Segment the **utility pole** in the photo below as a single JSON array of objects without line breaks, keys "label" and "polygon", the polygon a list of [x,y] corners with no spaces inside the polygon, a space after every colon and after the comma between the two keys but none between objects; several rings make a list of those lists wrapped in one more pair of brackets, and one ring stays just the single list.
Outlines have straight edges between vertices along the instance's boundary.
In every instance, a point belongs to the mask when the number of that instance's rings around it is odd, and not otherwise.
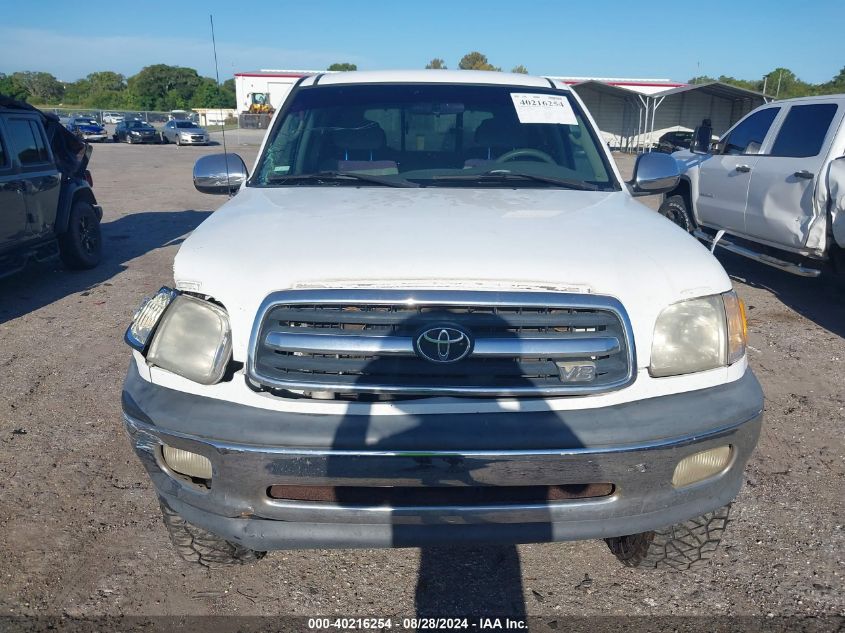
[{"label": "utility pole", "polygon": [[779,94],[783,72],[783,70],[781,70],[779,75],[776,93],[775,97],[778,98]]},{"label": "utility pole", "polygon": [[764,82],[762,92],[765,96],[767,85],[768,75],[764,75]]}]

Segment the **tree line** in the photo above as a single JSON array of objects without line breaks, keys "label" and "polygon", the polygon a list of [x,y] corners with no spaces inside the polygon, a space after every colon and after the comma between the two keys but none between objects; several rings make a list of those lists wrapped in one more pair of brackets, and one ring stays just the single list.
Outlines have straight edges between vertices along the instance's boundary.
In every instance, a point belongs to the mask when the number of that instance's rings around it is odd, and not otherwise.
[{"label": "tree line", "polygon": [[[74,82],[61,82],[50,73],[27,71],[15,72],[8,75],[0,73],[0,94],[40,105],[69,105],[100,109],[147,110],[169,111],[175,109],[204,108],[236,108],[234,78],[227,79],[220,85],[212,78],[200,76],[194,68],[155,64],[144,68],[135,75],[128,77],[113,71],[95,72]],[[691,78],[688,83],[695,84],[717,81],[760,92],[778,98],[845,93],[845,66],[830,81],[814,84],[803,81],[787,68],[777,68],[757,80],[746,80],[724,75],[713,77],[704,75]],[[458,69],[471,70],[502,71],[500,67],[493,65],[484,53],[472,51],[463,56],[457,64]],[[357,71],[357,64],[341,62],[328,66],[331,71]],[[441,58],[433,58],[425,67],[429,69],[447,69],[446,62]],[[528,74],[528,69],[523,65],[516,65],[510,72]]]},{"label": "tree line", "polygon": [[[458,68],[464,70],[474,70],[493,71],[500,72],[503,68],[495,66],[489,62],[488,57],[484,54],[478,51],[472,51],[463,56],[458,63]],[[424,67],[427,69],[446,69],[448,68],[445,62],[442,58],[434,58]],[[524,74],[528,74],[528,70],[525,66],[520,64],[512,68],[510,72]]]},{"label": "tree line", "polygon": [[94,72],[83,78],[73,82],[62,82],[48,72],[21,71],[7,75],[0,73],[0,94],[40,105],[58,105],[65,104],[100,109],[147,110],[169,111],[175,109],[200,108],[235,108],[235,90],[234,79],[227,79],[220,87],[214,79],[200,76],[195,69],[161,64],[156,64],[144,68],[135,75],[128,77],[113,71]]},{"label": "tree line", "polygon": [[[194,68],[156,64],[145,67],[138,73],[129,77],[113,71],[95,72],[73,82],[62,82],[49,72],[35,71],[21,71],[8,74],[0,73],[0,94],[39,105],[57,106],[62,105],[97,109],[169,111],[175,109],[206,108],[236,108],[235,84],[233,77],[218,85],[214,79],[201,76]],[[502,69],[490,64],[486,56],[476,51],[466,54],[457,66],[463,69],[498,71]],[[340,61],[330,65],[328,71],[357,71],[357,64]],[[443,59],[433,59],[426,68],[447,68]],[[521,65],[514,68],[513,72],[528,73],[527,69]]]},{"label": "tree line", "polygon": [[818,95],[845,93],[845,66],[829,81],[817,84],[806,82],[797,77],[790,69],[778,67],[757,80],[738,79],[730,76],[722,75],[716,78],[704,75],[691,78],[687,83],[694,84],[708,83],[716,81],[759,92],[778,99]]}]

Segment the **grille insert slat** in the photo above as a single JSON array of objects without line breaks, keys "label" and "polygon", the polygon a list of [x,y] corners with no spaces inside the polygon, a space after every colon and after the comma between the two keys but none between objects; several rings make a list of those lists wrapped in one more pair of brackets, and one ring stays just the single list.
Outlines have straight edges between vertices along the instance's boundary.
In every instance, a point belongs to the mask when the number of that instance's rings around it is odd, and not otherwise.
[{"label": "grille insert slat", "polygon": [[[438,291],[315,290],[278,292],[267,299],[260,311],[252,337],[248,372],[254,384],[272,389],[311,393],[422,395],[571,395],[618,389],[634,380],[634,359],[629,322],[620,304],[611,298],[553,293],[521,293]],[[475,344],[467,357],[452,363],[431,362],[418,355],[413,341],[427,328],[452,326],[465,330]],[[587,371],[587,380],[578,369]]]}]

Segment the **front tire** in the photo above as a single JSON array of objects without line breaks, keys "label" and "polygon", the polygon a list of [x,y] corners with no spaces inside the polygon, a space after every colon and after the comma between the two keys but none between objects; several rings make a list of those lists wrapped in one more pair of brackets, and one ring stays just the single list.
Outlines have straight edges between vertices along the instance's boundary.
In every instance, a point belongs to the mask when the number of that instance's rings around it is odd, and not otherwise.
[{"label": "front tire", "polygon": [[693,233],[695,227],[691,215],[690,211],[684,198],[680,195],[673,195],[666,198],[659,208],[659,213],[689,233]]},{"label": "front tire", "polygon": [[79,270],[94,268],[100,263],[102,254],[102,241],[100,221],[92,205],[86,201],[80,200],[73,204],[70,214],[68,227],[66,232],[59,236],[59,245],[61,258],[68,268]]},{"label": "front tire", "polygon": [[164,523],[168,531],[170,539],[179,557],[188,562],[194,563],[211,568],[225,566],[251,564],[265,557],[266,553],[245,548],[238,544],[227,541],[204,529],[189,523],[160,499],[160,504]]},{"label": "front tire", "polygon": [[703,567],[708,564],[718,547],[729,520],[731,503],[716,510],[666,528],[625,536],[606,538],[605,541],[613,554],[626,566],[650,569],[671,568],[677,570],[685,570]]}]

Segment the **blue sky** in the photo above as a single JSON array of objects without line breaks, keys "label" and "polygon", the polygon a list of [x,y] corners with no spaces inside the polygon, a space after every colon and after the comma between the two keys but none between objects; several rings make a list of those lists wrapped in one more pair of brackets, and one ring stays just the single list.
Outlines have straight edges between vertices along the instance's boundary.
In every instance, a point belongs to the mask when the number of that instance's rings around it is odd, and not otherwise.
[{"label": "blue sky", "polygon": [[130,2],[69,3],[65,0],[2,0],[0,71],[45,70],[68,82],[98,70],[114,70],[130,76],[146,65],[164,63],[194,67],[203,75],[214,76],[208,14],[214,13],[221,80],[239,71],[263,68],[322,69],[334,61],[356,62],[360,69],[422,68],[432,57],[442,57],[452,69],[464,53],[478,49],[504,70],[523,63],[532,74],[583,76],[665,78],[683,81],[700,74],[755,78],[778,66],[787,66],[808,82],[828,81],[845,63],[842,46],[845,0],[708,1],[698,2],[652,0],[485,0],[367,0],[209,0],[205,2],[145,0]]}]

